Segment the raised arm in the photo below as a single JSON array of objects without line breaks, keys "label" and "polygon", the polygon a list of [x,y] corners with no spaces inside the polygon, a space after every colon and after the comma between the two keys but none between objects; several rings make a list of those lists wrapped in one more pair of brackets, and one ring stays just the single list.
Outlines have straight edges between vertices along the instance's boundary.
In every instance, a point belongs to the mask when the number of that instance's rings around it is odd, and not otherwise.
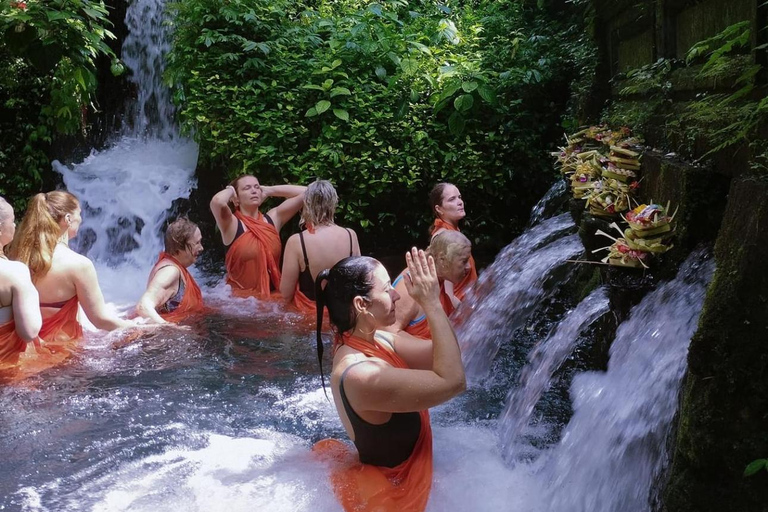
[{"label": "raised arm", "polygon": [[14,265],[11,280],[12,303],[16,334],[23,340],[28,342],[37,337],[42,325],[42,318],[40,308],[38,293],[31,280],[29,269],[26,265],[16,262],[9,262]]},{"label": "raised arm", "polygon": [[466,384],[459,346],[452,328],[439,300],[439,285],[433,259],[414,249],[407,256],[410,278],[407,285],[409,293],[420,305],[426,313],[433,336],[432,370],[398,369],[385,364],[356,365],[348,374],[345,381],[345,391],[354,409],[360,411],[407,412],[422,410],[442,403],[463,391]]},{"label": "raised arm", "polygon": [[267,213],[274,223],[276,229],[279,232],[284,224],[286,223],[302,208],[306,187],[295,185],[279,185],[275,186],[261,186],[266,197],[281,197],[286,198],[281,204],[270,210]]},{"label": "raised arm", "polygon": [[157,270],[149,283],[145,292],[137,304],[136,311],[138,315],[159,324],[168,323],[157,313],[157,308],[168,301],[178,290],[178,284],[181,276],[179,270],[173,265],[168,265]]},{"label": "raised arm", "polygon": [[237,230],[237,225],[238,221],[230,209],[229,204],[231,202],[236,203],[236,195],[234,187],[228,185],[226,188],[214,195],[210,203],[210,208],[221,234],[223,243],[227,245],[231,244],[235,237]]},{"label": "raised arm", "polygon": [[96,271],[91,261],[83,257],[74,272],[74,282],[79,303],[82,307],[86,315],[96,328],[110,331],[133,326],[133,323],[122,319],[111,313],[107,310],[102,293],[99,286]]},{"label": "raised arm", "polygon": [[419,312],[419,306],[409,294],[405,282],[409,278],[404,274],[396,280],[395,290],[397,291],[400,297],[395,310],[395,322],[391,325],[386,327],[385,330],[393,333],[397,333],[404,330],[412,320],[416,318]]},{"label": "raised arm", "polygon": [[299,261],[298,255],[300,251],[300,243],[298,234],[294,234],[288,240],[285,247],[283,260],[283,264],[281,276],[280,289],[281,296],[287,301],[291,301],[293,299],[300,272]]}]

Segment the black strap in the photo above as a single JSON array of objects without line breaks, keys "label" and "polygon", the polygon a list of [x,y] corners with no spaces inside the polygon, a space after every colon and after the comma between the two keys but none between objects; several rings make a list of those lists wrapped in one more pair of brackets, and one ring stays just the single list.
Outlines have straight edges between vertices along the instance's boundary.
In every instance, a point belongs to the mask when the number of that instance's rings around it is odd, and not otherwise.
[{"label": "black strap", "polygon": [[305,270],[309,272],[309,264],[308,257],[307,253],[303,236],[303,231],[302,231],[300,232],[299,233],[300,241],[305,264]]},{"label": "black strap", "polygon": [[350,245],[350,257],[353,256],[353,243],[351,231],[349,228],[345,228],[348,233]]}]

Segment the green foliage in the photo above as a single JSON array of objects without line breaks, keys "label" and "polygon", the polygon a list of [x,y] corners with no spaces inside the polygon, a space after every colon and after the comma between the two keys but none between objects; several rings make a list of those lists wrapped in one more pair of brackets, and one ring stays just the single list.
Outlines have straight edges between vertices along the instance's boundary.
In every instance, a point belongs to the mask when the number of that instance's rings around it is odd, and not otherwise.
[{"label": "green foliage", "polygon": [[229,176],[244,172],[255,173],[265,182],[307,182],[316,176],[332,180],[339,190],[342,221],[366,228],[368,248],[379,240],[389,250],[425,236],[430,219],[426,205],[427,192],[436,181],[452,181],[461,188],[472,215],[469,233],[498,249],[521,227],[528,209],[552,178],[544,152],[552,126],[558,127],[570,80],[576,76],[563,27],[539,8],[524,8],[520,2],[445,2],[390,0],[372,3],[349,0],[330,2],[268,0],[184,0],[173,5],[174,41],[166,78],[174,88],[184,128],[201,143],[201,156],[210,168],[224,168]]},{"label": "green foliage", "polygon": [[115,36],[105,28],[108,24],[107,9],[102,1],[82,0],[54,0],[43,2],[27,2],[20,0],[0,4],[0,108],[3,114],[0,123],[0,138],[2,145],[0,152],[0,193],[12,195],[19,201],[33,190],[40,180],[40,174],[49,166],[46,151],[56,134],[74,134],[85,131],[85,115],[96,88],[95,61],[98,56],[105,55],[113,59],[113,72],[122,73],[122,67],[104,40]]},{"label": "green foliage", "polygon": [[748,464],[744,471],[743,475],[746,477],[751,476],[755,474],[761,470],[764,469],[768,470],[768,459],[757,459]]},{"label": "green foliage", "polygon": [[[707,151],[698,153],[698,158],[705,158],[721,151],[746,145],[752,147],[755,165],[762,166],[761,149],[767,143],[758,136],[760,126],[768,120],[768,99],[758,99],[756,77],[762,68],[748,53],[751,41],[749,21],[743,21],[727,27],[717,35],[695,44],[687,53],[684,62],[663,59],[620,76],[614,84],[621,86],[619,93],[624,98],[643,96],[643,101],[634,103],[640,107],[634,109],[632,101],[617,102],[606,111],[605,117],[613,122],[622,117],[639,131],[644,131],[652,120],[654,124],[661,118],[669,139],[677,145],[677,149],[690,155],[696,152],[696,147],[707,147]],[[676,85],[688,82],[688,88],[711,89],[726,86],[734,91],[729,93],[699,93],[694,100],[686,103],[682,109],[675,109],[672,93]]]}]

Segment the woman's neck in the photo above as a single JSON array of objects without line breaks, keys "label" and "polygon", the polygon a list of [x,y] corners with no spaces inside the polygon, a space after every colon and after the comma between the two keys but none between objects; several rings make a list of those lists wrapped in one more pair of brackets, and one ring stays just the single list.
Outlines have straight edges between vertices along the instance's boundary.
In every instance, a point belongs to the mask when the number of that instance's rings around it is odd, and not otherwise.
[{"label": "woman's neck", "polygon": [[454,221],[440,217],[439,218],[439,219],[447,224],[448,224],[455,228],[458,228],[458,221]]},{"label": "woman's neck", "polygon": [[369,331],[361,326],[356,326],[351,335],[364,340],[365,340],[373,344],[374,340],[375,329]]},{"label": "woman's neck", "polygon": [[243,215],[250,217],[257,218],[260,212],[259,211],[259,207],[257,206],[246,208],[242,206],[240,206],[240,210]]}]

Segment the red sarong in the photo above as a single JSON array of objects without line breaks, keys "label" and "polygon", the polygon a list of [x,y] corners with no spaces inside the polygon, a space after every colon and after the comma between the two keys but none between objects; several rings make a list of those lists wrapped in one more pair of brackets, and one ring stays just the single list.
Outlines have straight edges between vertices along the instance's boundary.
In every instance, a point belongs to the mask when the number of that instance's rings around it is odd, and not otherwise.
[{"label": "red sarong", "polygon": [[158,313],[162,318],[169,322],[177,323],[192,314],[204,310],[204,305],[201,290],[188,270],[172,256],[162,251],[159,256],[158,260],[150,274],[149,281],[151,281],[155,274],[161,267],[161,262],[166,261],[178,268],[181,274],[185,289],[182,299],[178,307],[172,312],[164,312]]},{"label": "red sarong", "polygon": [[[476,282],[478,278],[475,261],[470,254],[469,264],[470,262],[470,270],[460,283],[454,285],[454,294],[459,300],[463,300],[470,287]],[[432,235],[440,229],[444,229],[454,231],[460,231],[459,229],[441,219],[436,218],[430,232]]]},{"label": "red sarong", "polygon": [[316,314],[316,302],[310,299],[304,294],[300,290],[297,282],[295,291],[291,304],[300,312],[307,314]]},{"label": "red sarong", "polygon": [[79,340],[83,335],[82,327],[77,320],[78,310],[78,301],[77,296],[72,296],[61,309],[52,316],[44,319],[38,337],[44,340],[46,346],[50,348],[70,348],[73,342]]},{"label": "red sarong", "polygon": [[26,342],[19,337],[16,333],[14,319],[0,326],[0,367],[10,365],[15,365],[18,361],[19,355],[26,350]]},{"label": "red sarong", "polygon": [[[401,464],[393,468],[361,464],[355,451],[346,444],[336,440],[327,439],[314,444],[313,451],[333,462],[331,477],[334,492],[346,512],[422,512],[426,507],[431,489],[432,479],[432,435],[428,411],[419,411],[421,422],[421,430],[413,451],[409,458]],[[344,338],[343,343],[369,357],[375,357],[385,361],[397,368],[408,368],[407,364],[396,354],[359,338],[350,336]]]},{"label": "red sarong", "polygon": [[246,229],[245,233],[235,240],[229,248],[225,260],[227,272],[227,283],[232,286],[233,294],[240,297],[251,296],[262,298],[267,298],[270,294],[270,283],[273,289],[279,289],[281,275],[279,265],[282,248],[279,235],[275,227],[263,220],[263,215],[259,212],[257,218],[247,217],[236,210],[235,217],[243,222]]}]

